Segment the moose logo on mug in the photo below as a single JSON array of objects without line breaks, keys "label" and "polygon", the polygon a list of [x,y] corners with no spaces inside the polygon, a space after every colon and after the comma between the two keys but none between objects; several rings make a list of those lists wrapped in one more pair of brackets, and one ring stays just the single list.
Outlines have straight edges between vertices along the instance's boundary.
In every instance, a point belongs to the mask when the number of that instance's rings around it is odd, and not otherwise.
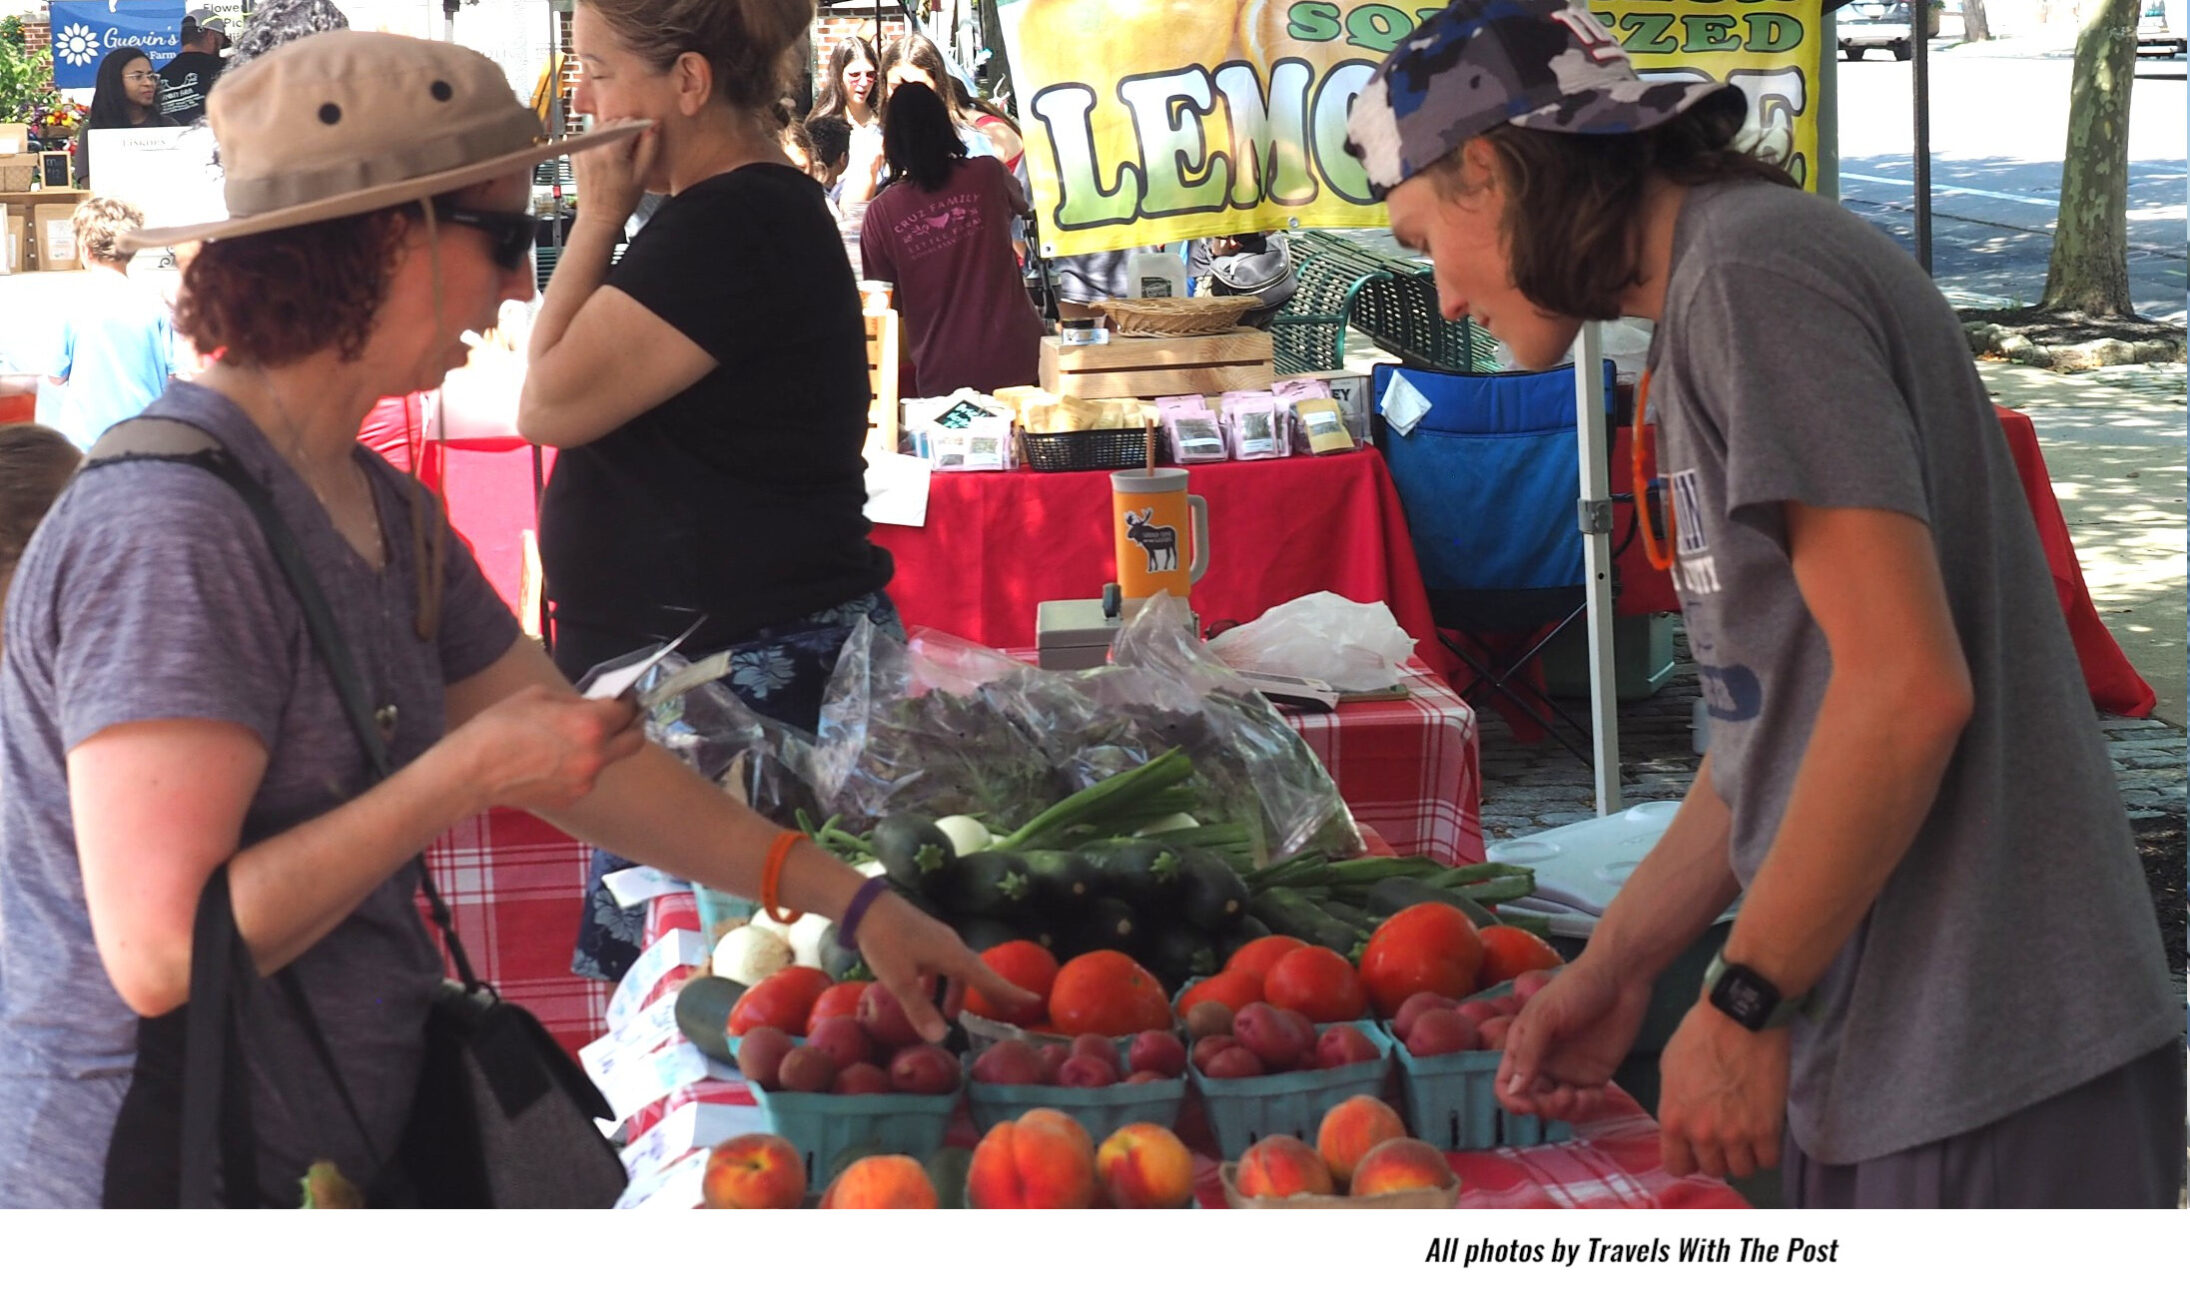
[{"label": "moose logo on mug", "polygon": [[1150,525],[1155,509],[1148,508],[1124,514],[1128,540],[1142,548],[1147,558],[1146,571],[1152,573],[1178,570],[1177,530],[1173,527]]}]

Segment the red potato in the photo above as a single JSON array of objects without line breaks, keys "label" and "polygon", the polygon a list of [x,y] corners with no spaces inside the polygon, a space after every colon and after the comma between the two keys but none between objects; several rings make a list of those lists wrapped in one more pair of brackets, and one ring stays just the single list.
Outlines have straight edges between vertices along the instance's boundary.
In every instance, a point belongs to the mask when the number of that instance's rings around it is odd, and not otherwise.
[{"label": "red potato", "polygon": [[1434,1009],[1453,1010],[1457,1005],[1456,1001],[1444,995],[1429,991],[1421,991],[1409,996],[1400,1006],[1391,1020],[1396,1033],[1403,1038],[1411,1031],[1414,1021],[1425,1011]]},{"label": "red potato", "polygon": [[1316,1068],[1328,1069],[1377,1060],[1379,1055],[1376,1045],[1356,1027],[1349,1025],[1335,1025],[1325,1029],[1317,1041],[1314,1057]]},{"label": "red potato", "polygon": [[879,1095],[894,1092],[891,1076],[881,1068],[866,1060],[850,1064],[839,1071],[829,1089],[833,1095]]},{"label": "red potato", "polygon": [[1070,1055],[1074,1057],[1087,1057],[1103,1061],[1115,1069],[1117,1060],[1116,1043],[1109,1037],[1101,1034],[1083,1033],[1074,1038],[1070,1046]]},{"label": "red potato", "polygon": [[1480,1029],[1480,1048],[1488,1050],[1503,1050],[1513,1022],[1513,1017],[1502,1016],[1485,1023]]},{"label": "red potato", "polygon": [[856,1017],[878,1048],[887,1053],[922,1042],[893,991],[879,982],[866,985],[862,993]]},{"label": "red potato", "polygon": [[1184,1073],[1188,1059],[1187,1048],[1176,1035],[1163,1031],[1145,1031],[1135,1037],[1129,1047],[1127,1059],[1129,1069],[1135,1071],[1153,1071],[1165,1077],[1176,1077]]},{"label": "red potato", "polygon": [[856,1064],[873,1061],[872,1044],[866,1031],[857,1021],[848,1017],[838,1016],[820,1020],[808,1038],[808,1044],[829,1053],[840,1070]]},{"label": "red potato", "polygon": [[1067,1059],[1059,1068],[1058,1081],[1064,1087],[1083,1088],[1107,1087],[1118,1082],[1118,1074],[1114,1065],[1097,1057],[1085,1055],[1076,1055]]},{"label": "red potato", "polygon": [[1478,1028],[1469,1018],[1457,1012],[1434,1009],[1421,1014],[1414,1023],[1414,1030],[1406,1037],[1406,1047],[1417,1057],[1433,1056],[1471,1050],[1480,1046]]},{"label": "red potato", "polygon": [[1197,1042],[1207,1037],[1232,1034],[1235,1012],[1224,1003],[1211,1000],[1196,1004],[1187,1011],[1184,1020],[1189,1038]]},{"label": "red potato", "polygon": [[897,1091],[916,1094],[939,1095],[953,1092],[958,1088],[961,1078],[961,1068],[956,1056],[936,1045],[923,1043],[900,1049],[892,1058],[889,1073],[891,1085]]},{"label": "red potato", "polygon": [[1206,1071],[1209,1059],[1220,1052],[1240,1046],[1236,1037],[1229,1034],[1217,1034],[1198,1040],[1191,1049],[1191,1059],[1193,1065]]},{"label": "red potato", "polygon": [[1204,1075],[1213,1079],[1236,1079],[1260,1076],[1268,1072],[1258,1056],[1244,1047],[1234,1046],[1218,1051],[1201,1069]]},{"label": "red potato", "polygon": [[1303,1058],[1312,1053],[1315,1043],[1314,1027],[1299,1013],[1273,1007],[1265,1003],[1251,1005],[1236,1015],[1235,1026],[1240,1044],[1253,1053],[1269,1072],[1283,1072],[1298,1068]]},{"label": "red potato", "polygon": [[1523,1005],[1522,1000],[1514,995],[1509,994],[1490,1000],[1490,1004],[1499,1016],[1510,1017],[1517,1015]]},{"label": "red potato", "polygon": [[979,1054],[972,1065],[971,1076],[977,1082],[988,1084],[1036,1085],[1047,1082],[1040,1054],[1024,1041],[1013,1039],[999,1042]]},{"label": "red potato", "polygon": [[773,1091],[780,1087],[780,1069],[785,1056],[795,1048],[791,1036],[781,1029],[773,1026],[755,1026],[741,1036],[737,1060],[740,1071],[750,1083],[764,1090]]},{"label": "red potato", "polygon": [[789,1092],[826,1093],[836,1078],[838,1067],[828,1052],[810,1045],[802,1045],[793,1048],[783,1057],[779,1072],[781,1087]]},{"label": "red potato", "polygon": [[1037,1050],[1037,1055],[1042,1067],[1042,1078],[1040,1082],[1053,1085],[1059,1082],[1058,1076],[1064,1062],[1070,1058],[1071,1052],[1067,1045],[1059,1043],[1042,1044]]},{"label": "red potato", "polygon": [[1479,1025],[1502,1014],[1492,1000],[1471,1000],[1459,1002],[1452,1010],[1462,1016]]}]

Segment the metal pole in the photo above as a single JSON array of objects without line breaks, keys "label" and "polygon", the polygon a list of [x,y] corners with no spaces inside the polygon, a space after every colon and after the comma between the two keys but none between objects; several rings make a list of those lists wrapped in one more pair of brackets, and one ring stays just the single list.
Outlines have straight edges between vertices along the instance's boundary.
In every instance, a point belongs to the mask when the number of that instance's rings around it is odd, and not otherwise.
[{"label": "metal pole", "polygon": [[[1599,323],[1584,323],[1573,345],[1579,440],[1579,516],[1584,535],[1593,766],[1597,812],[1600,817],[1618,812],[1623,807],[1619,758],[1612,587],[1610,453],[1604,387],[1604,356]],[[1634,486],[1639,492],[1646,484],[1638,481]]]},{"label": "metal pole", "polygon": [[1915,223],[1914,228],[1917,260],[1928,275],[1932,271],[1931,184],[1931,162],[1929,136],[1928,30],[1931,0],[1909,0],[1911,15],[1911,45],[1913,61]]},{"label": "metal pole", "polygon": [[1819,73],[1814,110],[1818,128],[1818,147],[1813,169],[1815,191],[1819,196],[1839,202],[1838,71],[1836,20],[1834,13],[1828,12],[1822,16]]}]

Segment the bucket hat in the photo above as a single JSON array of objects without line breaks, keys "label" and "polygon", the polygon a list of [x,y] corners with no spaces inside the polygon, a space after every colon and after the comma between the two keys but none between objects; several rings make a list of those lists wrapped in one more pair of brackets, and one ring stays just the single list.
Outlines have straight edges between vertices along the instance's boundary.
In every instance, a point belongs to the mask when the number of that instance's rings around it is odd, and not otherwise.
[{"label": "bucket hat", "polygon": [[1640,78],[1618,42],[1583,6],[1560,0],[1460,0],[1428,19],[1387,56],[1358,97],[1349,116],[1346,150],[1362,162],[1377,199],[1495,125],[1505,123],[1532,129],[1581,134],[1624,134],[1651,129],[1692,110],[1705,107],[1733,138],[1747,110],[1741,89],[1713,81],[1646,81]]},{"label": "bucket hat", "polygon": [[305,36],[221,77],[207,100],[207,118],[222,156],[227,220],[135,231],[121,240],[125,250],[255,234],[354,215],[460,189],[551,158],[628,138],[647,123],[635,123],[542,144],[543,123],[512,91],[501,69],[484,55],[458,45],[386,33],[340,30]]}]

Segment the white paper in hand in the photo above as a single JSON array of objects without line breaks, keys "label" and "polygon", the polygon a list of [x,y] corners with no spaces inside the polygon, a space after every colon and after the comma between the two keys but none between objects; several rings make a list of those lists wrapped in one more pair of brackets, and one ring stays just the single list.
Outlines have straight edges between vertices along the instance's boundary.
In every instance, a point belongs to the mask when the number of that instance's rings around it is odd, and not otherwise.
[{"label": "white paper in hand", "polygon": [[1403,373],[1393,372],[1379,407],[1391,429],[1401,436],[1408,436],[1426,415],[1431,407],[1430,402],[1408,381]]}]

